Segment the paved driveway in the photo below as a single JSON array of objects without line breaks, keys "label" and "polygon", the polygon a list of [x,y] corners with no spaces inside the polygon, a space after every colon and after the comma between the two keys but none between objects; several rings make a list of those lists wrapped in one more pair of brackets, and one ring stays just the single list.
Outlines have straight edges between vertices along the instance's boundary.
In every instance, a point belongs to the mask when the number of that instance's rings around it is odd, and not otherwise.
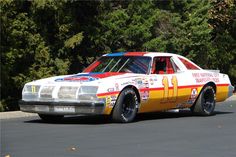
[{"label": "paved driveway", "polygon": [[236,101],[235,96],[231,100],[217,105],[215,115],[210,117],[204,117],[192,116],[189,111],[183,111],[179,113],[161,113],[143,114],[138,116],[136,122],[127,124],[118,124],[110,122],[106,117],[70,117],[66,118],[61,122],[57,124],[44,123],[37,117],[30,117],[10,119],[1,120],[1,156],[9,155],[12,157],[63,157],[71,156],[86,157],[96,157],[100,156],[105,157],[157,157],[211,157],[236,157]]}]

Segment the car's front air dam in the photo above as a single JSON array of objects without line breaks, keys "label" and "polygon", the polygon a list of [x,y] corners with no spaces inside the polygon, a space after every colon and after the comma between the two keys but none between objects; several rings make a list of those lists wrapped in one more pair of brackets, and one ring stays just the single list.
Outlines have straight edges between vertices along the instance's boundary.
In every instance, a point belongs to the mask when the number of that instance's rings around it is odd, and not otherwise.
[{"label": "car's front air dam", "polygon": [[52,102],[32,101],[28,101],[20,100],[19,102],[20,110],[24,112],[38,113],[43,114],[62,115],[67,115],[86,114],[95,114],[93,115],[99,114],[103,114],[105,106],[106,105],[102,102]]}]

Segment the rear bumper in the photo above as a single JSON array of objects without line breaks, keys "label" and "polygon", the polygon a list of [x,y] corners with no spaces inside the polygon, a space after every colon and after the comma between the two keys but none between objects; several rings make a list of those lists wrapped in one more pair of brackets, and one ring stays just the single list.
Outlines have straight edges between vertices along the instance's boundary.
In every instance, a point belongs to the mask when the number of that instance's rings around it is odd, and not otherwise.
[{"label": "rear bumper", "polygon": [[228,97],[231,97],[233,94],[234,90],[234,86],[230,85],[229,85],[228,89],[229,87],[228,93]]},{"label": "rear bumper", "polygon": [[24,112],[37,113],[42,114],[61,115],[67,115],[86,114],[103,114],[104,108],[105,108],[105,104],[101,102],[50,102],[32,101],[28,101],[20,100],[19,102],[20,110]]}]

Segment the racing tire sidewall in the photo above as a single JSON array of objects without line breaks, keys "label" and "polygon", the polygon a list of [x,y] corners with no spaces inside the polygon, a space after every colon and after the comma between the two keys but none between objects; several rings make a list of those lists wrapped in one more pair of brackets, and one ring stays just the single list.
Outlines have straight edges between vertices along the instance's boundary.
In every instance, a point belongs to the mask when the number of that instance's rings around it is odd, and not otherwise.
[{"label": "racing tire sidewall", "polygon": [[[114,108],[112,114],[112,118],[114,122],[127,123],[131,122],[135,119],[137,112],[138,104],[139,104],[137,96],[135,92],[132,88],[125,88],[120,94],[117,100]],[[131,110],[130,110],[129,114],[125,114],[123,110],[124,107],[123,107],[127,100],[127,99],[132,102]]]},{"label": "racing tire sidewall", "polygon": [[[215,107],[215,91],[213,87],[211,86],[207,86],[201,91],[200,95],[197,100],[195,106],[194,104],[193,112],[197,114],[198,115],[204,116],[208,116],[213,115]],[[208,97],[210,94],[210,98],[212,102],[211,102],[212,104],[210,109],[208,111],[204,106],[206,102],[204,101],[206,101],[204,97],[205,97],[205,94],[208,94]]]}]

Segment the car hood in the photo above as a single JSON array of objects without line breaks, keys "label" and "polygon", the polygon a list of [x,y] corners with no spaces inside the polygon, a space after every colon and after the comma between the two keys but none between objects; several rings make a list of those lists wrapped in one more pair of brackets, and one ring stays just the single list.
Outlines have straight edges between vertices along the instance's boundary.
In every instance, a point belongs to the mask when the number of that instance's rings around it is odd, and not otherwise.
[{"label": "car hood", "polygon": [[108,80],[129,79],[127,78],[139,77],[145,75],[145,74],[124,73],[112,72],[105,72],[103,73],[80,73],[72,75],[69,75],[59,76],[43,79],[31,82],[30,85],[31,83],[36,84],[62,84],[60,83],[67,84],[74,84],[74,85],[79,83],[84,85],[88,84],[90,85],[95,84],[93,85],[100,83],[105,82]]},{"label": "car hood", "polygon": [[81,73],[73,75],[63,77],[55,79],[55,82],[93,82],[102,81],[108,79],[120,79],[139,76],[144,74],[123,73],[115,72],[106,72],[102,73]]}]

